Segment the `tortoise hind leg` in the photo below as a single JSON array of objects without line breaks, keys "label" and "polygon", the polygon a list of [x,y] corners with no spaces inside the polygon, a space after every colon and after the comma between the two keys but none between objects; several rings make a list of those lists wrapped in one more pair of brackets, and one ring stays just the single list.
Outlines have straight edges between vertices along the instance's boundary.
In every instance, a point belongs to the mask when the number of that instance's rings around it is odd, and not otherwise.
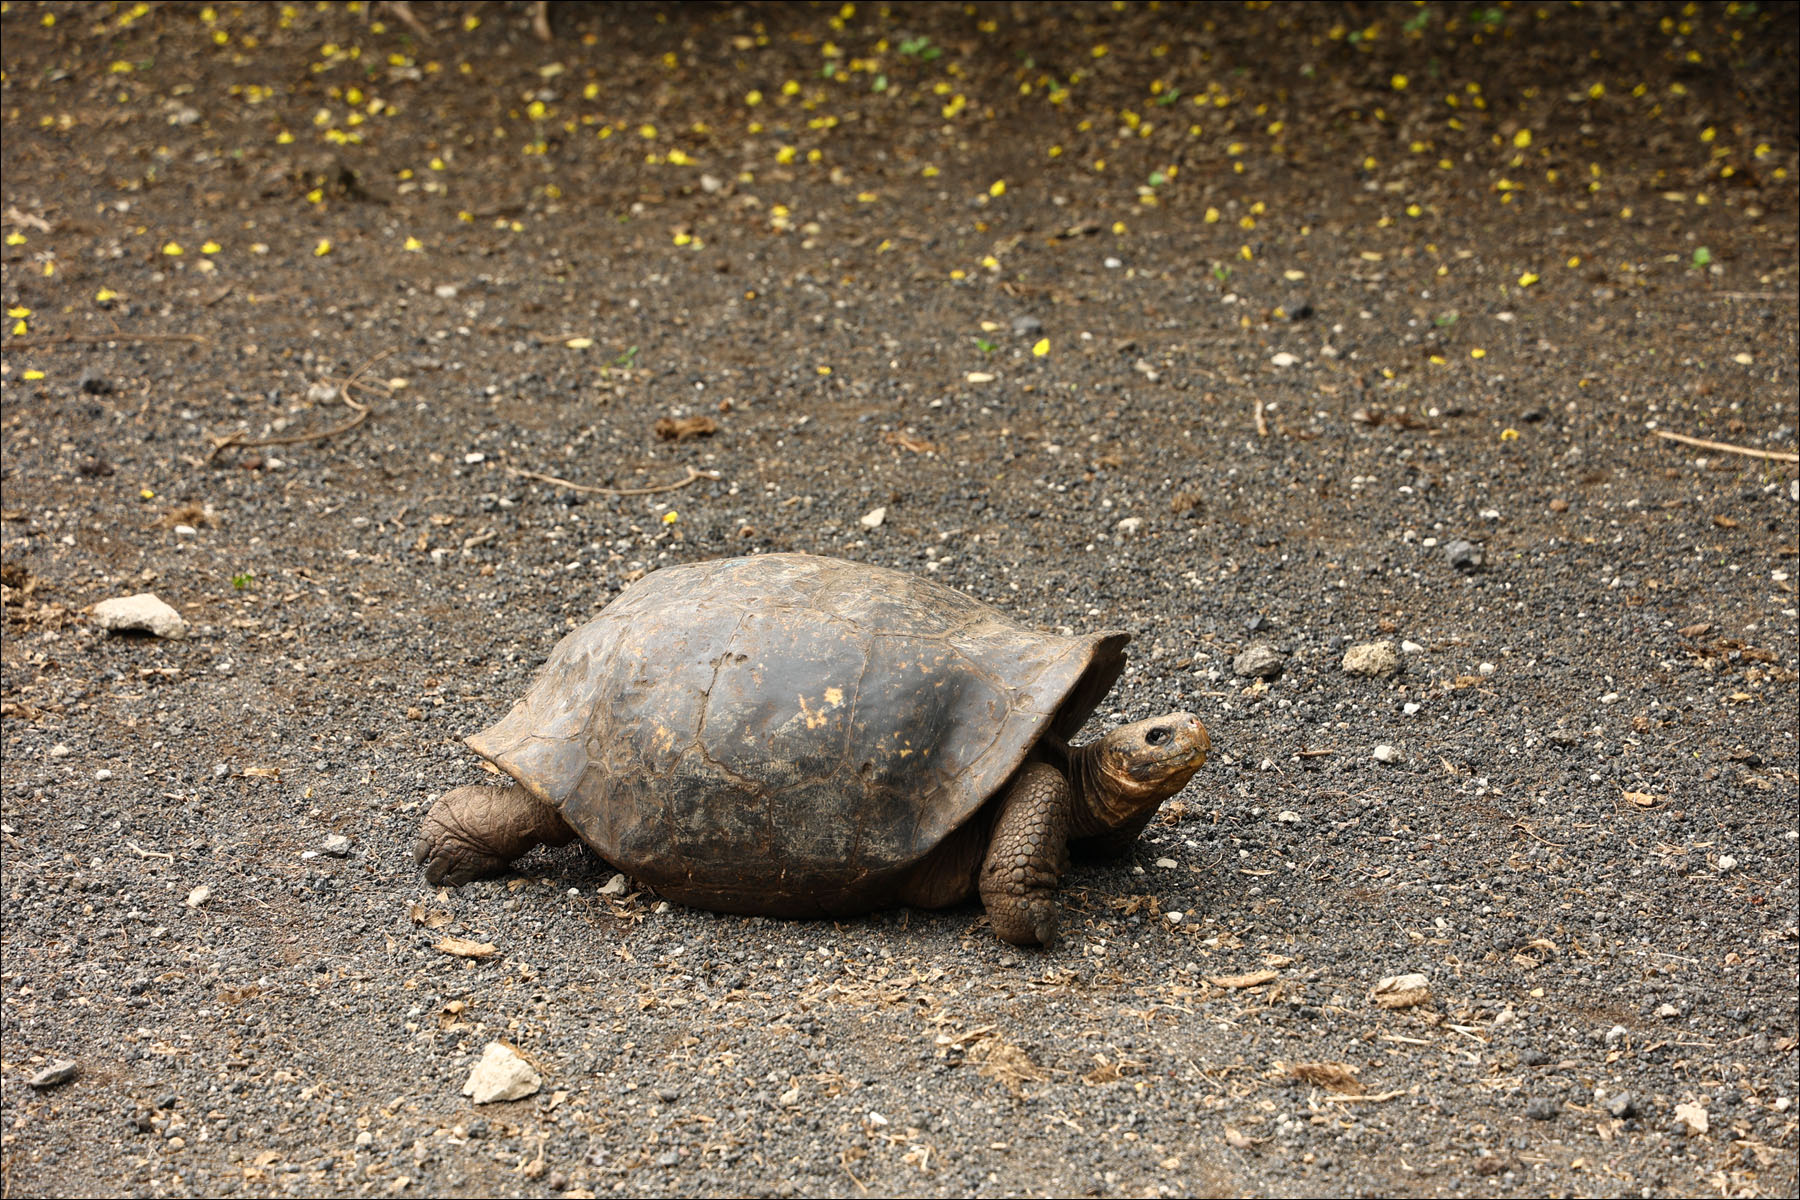
[{"label": "tortoise hind leg", "polygon": [[979,888],[991,922],[998,936],[1011,944],[1053,947],[1058,937],[1058,912],[1054,895],[1066,857],[1071,792],[1067,781],[1058,770],[1042,762],[1027,765],[1003,800],[980,873]]},{"label": "tortoise hind leg", "polygon": [[423,864],[428,882],[456,887],[475,879],[502,873],[511,862],[539,844],[561,846],[577,838],[575,832],[551,808],[517,785],[496,787],[470,786],[453,790],[440,797],[426,817],[413,853],[415,863]]}]

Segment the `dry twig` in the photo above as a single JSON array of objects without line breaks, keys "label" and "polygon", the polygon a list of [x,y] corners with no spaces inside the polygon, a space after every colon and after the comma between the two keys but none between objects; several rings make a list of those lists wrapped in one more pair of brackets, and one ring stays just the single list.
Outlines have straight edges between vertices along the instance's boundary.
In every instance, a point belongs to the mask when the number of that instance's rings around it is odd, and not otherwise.
[{"label": "dry twig", "polygon": [[371,358],[340,384],[340,395],[345,405],[356,413],[351,419],[335,427],[320,432],[278,435],[257,439],[245,439],[240,431],[212,438],[214,444],[206,457],[209,462],[227,447],[251,448],[326,440],[354,429],[368,419],[373,407],[358,402],[351,396],[351,389],[358,384],[362,375],[376,364],[394,352],[390,350]]},{"label": "dry twig", "polygon": [[1771,451],[1702,439],[1659,429],[1653,431],[1656,436],[1688,445],[1710,450],[1778,461],[1793,462],[1800,462],[1800,454],[1789,452]]},{"label": "dry twig", "polygon": [[635,488],[610,488],[580,484],[550,475],[509,467],[507,472],[514,476],[536,480],[585,493],[618,496],[636,496],[671,491],[685,487],[700,479],[716,480],[720,477],[717,472],[688,467],[686,476],[680,480],[664,484]]},{"label": "dry twig", "polygon": [[17,337],[6,342],[5,350],[19,348],[42,348],[54,346],[76,344],[99,344],[111,342],[208,344],[208,340],[200,335],[186,334],[121,333],[102,335],[67,334]]}]

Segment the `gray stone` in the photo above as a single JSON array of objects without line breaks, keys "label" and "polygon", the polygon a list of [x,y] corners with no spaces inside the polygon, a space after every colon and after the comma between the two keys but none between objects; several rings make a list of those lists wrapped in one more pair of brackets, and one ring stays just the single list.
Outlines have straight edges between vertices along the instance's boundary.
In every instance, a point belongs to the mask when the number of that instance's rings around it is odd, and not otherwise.
[{"label": "gray stone", "polygon": [[1444,545],[1444,552],[1447,563],[1458,571],[1472,572],[1481,568],[1485,560],[1484,552],[1480,547],[1464,539],[1455,539]]},{"label": "gray stone", "polygon": [[321,847],[323,853],[336,857],[347,857],[351,848],[351,839],[341,834],[332,834],[327,837]]},{"label": "gray stone", "polygon": [[1526,1118],[1537,1121],[1547,1121],[1556,1118],[1562,1110],[1562,1103],[1556,1099],[1545,1097],[1532,1097],[1527,1100],[1525,1110]]},{"label": "gray stone", "polygon": [[35,1089],[46,1089],[58,1086],[74,1079],[77,1072],[77,1063],[72,1060],[57,1060],[33,1075],[28,1079],[29,1086]]},{"label": "gray stone", "polygon": [[1044,325],[1040,319],[1031,315],[1022,315],[1014,317],[1011,325],[1015,336],[1034,338],[1041,335],[1044,329]]},{"label": "gray stone", "polygon": [[1240,676],[1267,679],[1275,679],[1285,670],[1286,657],[1267,644],[1259,642],[1250,645],[1234,657],[1232,664],[1233,672]]},{"label": "gray stone", "polygon": [[1623,1119],[1633,1115],[1636,1111],[1636,1105],[1635,1098],[1630,1091],[1621,1091],[1609,1097],[1606,1102],[1606,1109],[1615,1118]]}]

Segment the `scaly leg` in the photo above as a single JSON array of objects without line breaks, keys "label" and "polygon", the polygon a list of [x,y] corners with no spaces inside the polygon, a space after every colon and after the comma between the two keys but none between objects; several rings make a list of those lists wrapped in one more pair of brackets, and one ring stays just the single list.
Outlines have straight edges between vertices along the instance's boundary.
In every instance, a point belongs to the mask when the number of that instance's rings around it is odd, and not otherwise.
[{"label": "scaly leg", "polygon": [[980,875],[979,888],[991,922],[998,936],[1011,944],[1054,946],[1058,935],[1058,912],[1054,896],[1066,853],[1071,792],[1066,779],[1055,768],[1043,763],[1027,764],[1002,802]]}]

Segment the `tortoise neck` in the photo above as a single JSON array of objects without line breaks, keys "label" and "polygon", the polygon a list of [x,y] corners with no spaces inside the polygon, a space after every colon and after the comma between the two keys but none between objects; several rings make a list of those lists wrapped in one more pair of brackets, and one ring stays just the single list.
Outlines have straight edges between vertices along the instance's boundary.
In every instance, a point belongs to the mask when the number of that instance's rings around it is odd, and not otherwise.
[{"label": "tortoise neck", "polygon": [[1101,742],[1097,740],[1081,747],[1070,747],[1068,751],[1068,780],[1071,791],[1071,837],[1086,838],[1110,833],[1115,827],[1115,822],[1109,819],[1109,801],[1117,798],[1107,795],[1109,786],[1099,764]]}]

